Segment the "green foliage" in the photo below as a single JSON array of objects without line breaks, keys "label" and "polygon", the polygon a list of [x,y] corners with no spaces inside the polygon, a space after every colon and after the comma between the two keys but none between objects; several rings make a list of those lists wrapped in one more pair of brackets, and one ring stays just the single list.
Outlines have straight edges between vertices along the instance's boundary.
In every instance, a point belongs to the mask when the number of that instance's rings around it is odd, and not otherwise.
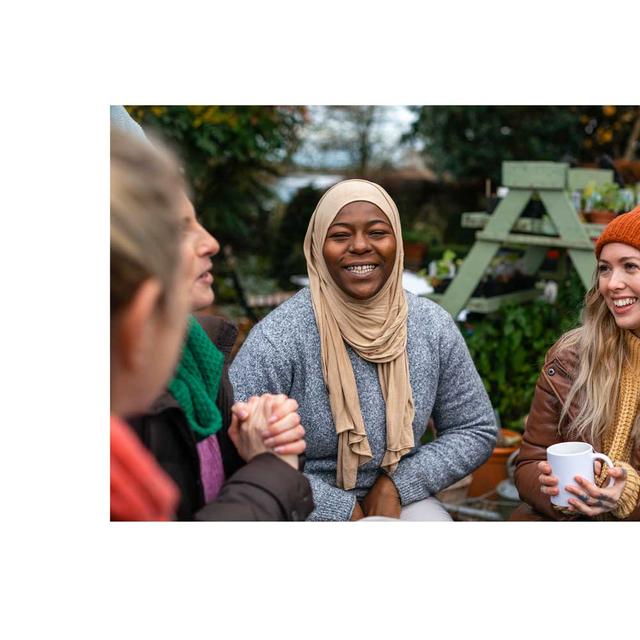
[{"label": "green foliage", "polygon": [[264,231],[268,225],[270,213],[269,201],[272,196],[268,183],[297,148],[300,128],[304,121],[305,111],[302,107],[240,106],[135,106],[127,107],[133,117],[148,130],[158,129],[162,136],[175,146],[185,165],[186,172],[194,190],[194,204],[205,225],[224,244],[231,244],[248,251],[255,251],[265,244]]},{"label": "green foliage", "polygon": [[278,286],[275,280],[268,277],[269,267],[269,261],[268,257],[256,255],[247,255],[237,266],[238,274],[245,292],[248,295],[268,294],[274,293],[278,290]]},{"label": "green foliage", "polygon": [[288,278],[292,275],[303,275],[307,273],[307,269],[303,251],[303,244],[310,218],[322,195],[322,191],[310,186],[299,189],[288,204],[274,235],[271,252],[272,274],[284,289],[291,289],[292,285]]},{"label": "green foliage", "polygon": [[586,212],[601,210],[611,211],[617,213],[630,210],[633,206],[634,197],[632,189],[621,189],[618,184],[610,182],[601,184],[590,182],[582,192],[583,208]]},{"label": "green foliage", "polygon": [[536,383],[546,352],[562,334],[577,325],[584,292],[576,272],[572,270],[570,279],[559,286],[557,302],[553,305],[541,300],[523,304],[506,305],[476,322],[470,322],[461,328],[469,350],[494,407],[499,410],[503,426],[513,429],[522,429],[522,417],[528,412]]},{"label": "green foliage", "polygon": [[450,173],[457,178],[478,179],[491,178],[496,184],[500,181],[502,160],[559,160],[563,154],[574,152],[579,149],[582,137],[580,123],[574,114],[565,107],[451,106],[418,107],[419,118],[413,125],[414,136],[425,141],[424,153],[432,158],[437,170]]},{"label": "green foliage", "polygon": [[445,249],[442,257],[436,263],[437,270],[436,273],[437,276],[447,276],[449,273],[451,267],[456,259],[456,252],[450,249]]},{"label": "green foliage", "polygon": [[605,153],[615,157],[621,157],[638,113],[638,107],[589,106],[585,107],[540,106],[425,106],[413,108],[419,116],[409,137],[424,142],[424,153],[441,173],[448,172],[456,178],[481,180],[489,177],[498,185],[501,177],[501,162],[505,160],[538,160],[559,161],[568,155],[579,161],[590,162]]},{"label": "green foliage", "polygon": [[402,237],[405,242],[423,244],[427,246],[430,246],[436,242],[441,241],[441,236],[437,232],[425,226],[424,228],[418,228],[402,229]]},{"label": "green foliage", "polygon": [[434,260],[438,261],[442,260],[446,261],[451,259],[451,255],[449,252],[453,253],[453,259],[455,262],[456,266],[460,266],[464,258],[468,253],[472,245],[466,244],[460,244],[449,243],[445,244],[435,244],[430,247],[429,256],[430,260]]}]

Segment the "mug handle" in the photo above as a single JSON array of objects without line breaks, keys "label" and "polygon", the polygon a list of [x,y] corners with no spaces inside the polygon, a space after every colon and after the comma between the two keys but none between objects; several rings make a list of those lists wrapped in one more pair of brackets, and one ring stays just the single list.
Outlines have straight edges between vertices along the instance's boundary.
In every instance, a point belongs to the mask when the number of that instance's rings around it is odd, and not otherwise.
[{"label": "mug handle", "polygon": [[[600,453],[593,453],[592,456],[593,461],[599,459],[605,462],[609,468],[613,468],[615,466],[609,457],[604,454]],[[616,479],[610,476],[609,478],[609,482],[606,488],[611,487]]]}]

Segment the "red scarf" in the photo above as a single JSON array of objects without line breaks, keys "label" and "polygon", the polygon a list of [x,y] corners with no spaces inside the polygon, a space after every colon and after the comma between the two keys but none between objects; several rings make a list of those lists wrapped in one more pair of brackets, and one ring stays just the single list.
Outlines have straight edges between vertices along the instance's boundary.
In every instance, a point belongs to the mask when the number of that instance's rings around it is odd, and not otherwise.
[{"label": "red scarf", "polygon": [[112,415],[110,422],[110,454],[111,520],[142,521],[164,521],[173,519],[179,496],[179,491],[171,479],[160,467],[151,454],[141,443],[128,425],[119,418]]}]

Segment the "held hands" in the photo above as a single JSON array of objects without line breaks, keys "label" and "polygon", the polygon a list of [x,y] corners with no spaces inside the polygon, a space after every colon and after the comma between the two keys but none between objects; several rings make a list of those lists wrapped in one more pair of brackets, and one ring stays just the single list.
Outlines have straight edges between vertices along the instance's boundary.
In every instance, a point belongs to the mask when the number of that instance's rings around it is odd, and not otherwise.
[{"label": "held hands", "polygon": [[265,396],[259,399],[255,396],[242,406],[242,421],[239,417],[237,409],[239,402],[232,407],[232,415],[231,424],[228,431],[229,436],[238,452],[245,462],[248,462],[256,456],[269,451],[263,442],[262,431],[269,416],[271,407]]},{"label": "held hands", "polygon": [[[307,448],[303,437],[305,433],[297,413],[298,403],[283,394],[276,395],[264,394],[259,397],[253,396],[246,403],[238,402],[232,406],[232,419],[229,434],[241,456],[246,462],[259,453],[271,451],[295,468],[298,469],[298,456]],[[244,441],[238,437],[243,431],[247,432]],[[251,440],[251,451],[246,448],[247,440]],[[256,452],[251,455],[254,448]]]},{"label": "held hands", "polygon": [[[560,510],[565,514],[577,516],[582,514],[589,517],[593,517],[616,509],[620,498],[623,492],[626,481],[626,471],[622,468],[616,467],[608,471],[609,476],[616,480],[611,487],[598,487],[580,476],[576,476],[576,482],[579,486],[570,485],[566,486],[566,491],[578,496],[569,500],[569,507]],[[559,494],[558,479],[552,474],[550,465],[546,462],[538,462],[538,468],[541,473],[538,478],[540,483],[540,491],[546,495],[553,496]],[[595,475],[599,475],[601,468],[601,462],[595,462]]]},{"label": "held hands", "polygon": [[393,518],[399,518],[401,510],[401,503],[398,491],[394,483],[389,476],[385,474],[381,474],[369,491],[362,502],[362,510],[365,516],[385,516]]}]

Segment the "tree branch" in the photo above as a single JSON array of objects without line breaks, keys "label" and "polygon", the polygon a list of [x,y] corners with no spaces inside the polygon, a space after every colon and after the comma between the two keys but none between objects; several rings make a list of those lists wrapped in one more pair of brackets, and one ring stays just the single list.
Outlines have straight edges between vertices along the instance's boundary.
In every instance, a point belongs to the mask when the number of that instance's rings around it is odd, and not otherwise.
[{"label": "tree branch", "polygon": [[623,158],[626,161],[630,161],[634,159],[635,151],[640,135],[640,108],[639,106],[636,119],[629,137],[627,143],[626,149]]}]

